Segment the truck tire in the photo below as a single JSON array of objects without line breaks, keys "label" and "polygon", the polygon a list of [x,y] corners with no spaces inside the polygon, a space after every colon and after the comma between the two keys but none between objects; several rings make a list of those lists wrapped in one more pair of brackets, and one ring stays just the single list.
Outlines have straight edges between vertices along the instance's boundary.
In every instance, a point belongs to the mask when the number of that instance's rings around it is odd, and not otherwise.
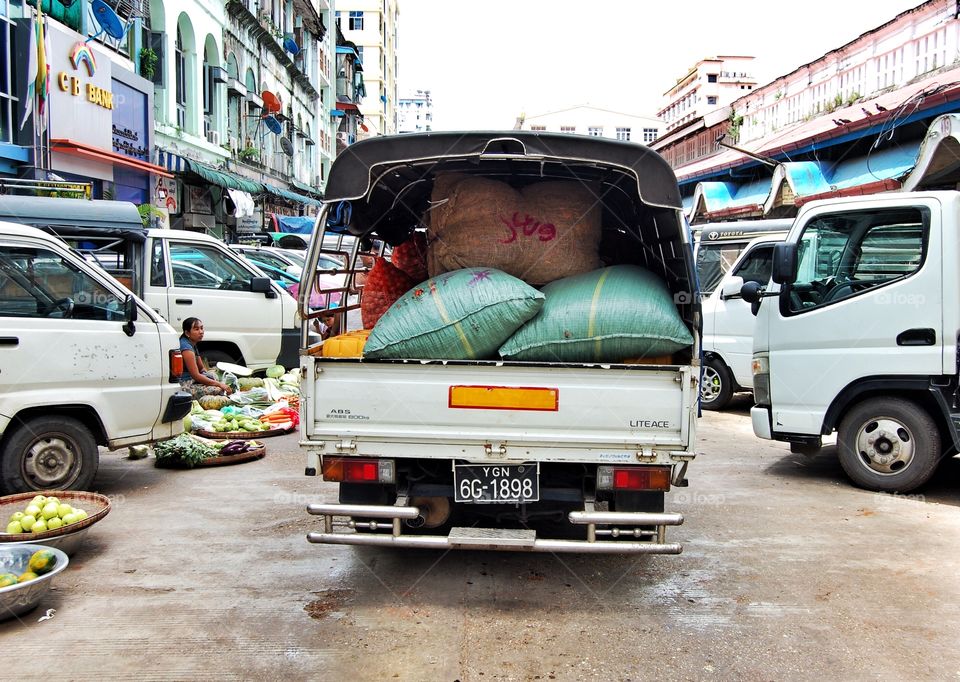
[{"label": "truck tire", "polygon": [[722,410],[727,406],[734,392],[734,383],[732,375],[726,365],[718,358],[711,357],[705,359],[701,387],[701,408],[708,410]]},{"label": "truck tire", "polygon": [[837,447],[841,466],[855,485],[871,490],[885,492],[909,492],[926,483],[935,472],[942,455],[940,434],[934,421],[925,410],[911,401],[895,398],[872,398],[853,408],[843,419],[838,430]]},{"label": "truck tire", "polygon": [[0,482],[6,494],[21,492],[49,490],[89,490],[99,465],[99,451],[95,440],[89,429],[77,419],[63,416],[39,416],[27,420],[17,428],[6,443],[0,462]]}]

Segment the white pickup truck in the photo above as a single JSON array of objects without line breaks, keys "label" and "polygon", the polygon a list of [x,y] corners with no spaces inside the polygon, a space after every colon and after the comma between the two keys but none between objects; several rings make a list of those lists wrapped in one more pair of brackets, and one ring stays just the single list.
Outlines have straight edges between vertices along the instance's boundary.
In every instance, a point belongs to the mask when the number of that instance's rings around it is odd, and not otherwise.
[{"label": "white pickup truck", "polygon": [[179,390],[178,378],[182,370],[178,334],[153,310],[100,268],[86,262],[60,240],[29,227],[0,222],[0,490],[7,494],[32,490],[89,490],[99,465],[98,445],[114,449],[171,438],[183,432],[182,418],[190,411],[191,395]]},{"label": "white pickup truck", "polygon": [[[694,459],[699,387],[699,309],[691,245],[674,174],[657,154],[640,145],[565,135],[512,131],[503,133],[416,134],[359,141],[335,161],[329,176],[320,227],[332,213],[351,216],[345,229],[360,237],[349,256],[355,270],[358,244],[379,239],[396,246],[422,223],[436,175],[450,171],[506,181],[518,187],[545,179],[596,182],[596,200],[602,207],[603,239],[616,262],[642,266],[664,279],[694,343],[657,364],[519,362],[503,360],[348,359],[322,356],[321,347],[308,343],[306,323],[302,331],[301,445],[306,454],[306,474],[339,483],[339,503],[309,504],[308,513],[323,517],[323,528],[308,535],[309,542],[410,547],[516,550],[541,552],[680,553],[681,544],[666,541],[666,527],[682,523],[683,515],[664,511],[664,494],[673,485],[684,485],[688,463]],[[305,271],[309,283],[324,246],[332,240],[313,239]],[[307,299],[300,296],[301,313],[308,318]]]},{"label": "white pickup truck", "polygon": [[179,331],[185,318],[198,316],[205,324],[205,337],[198,349],[210,367],[219,361],[243,364],[252,369],[263,369],[273,365],[296,366],[300,336],[296,302],[285,289],[248,261],[226,247],[225,243],[202,233],[164,229],[144,229],[135,205],[127,202],[35,197],[0,196],[0,219],[30,225],[56,235],[122,282]]},{"label": "white pickup truck", "polygon": [[771,285],[765,288],[753,281],[743,285],[742,294],[757,310],[753,355],[755,406],[751,413],[754,432],[760,437],[790,442],[799,450],[817,450],[823,437],[837,431],[837,450],[842,467],[856,485],[877,491],[907,492],[927,483],[943,458],[960,449],[960,388],[958,382],[958,335],[960,331],[960,191],[894,193],[811,202],[802,208],[785,243],[775,245]]}]

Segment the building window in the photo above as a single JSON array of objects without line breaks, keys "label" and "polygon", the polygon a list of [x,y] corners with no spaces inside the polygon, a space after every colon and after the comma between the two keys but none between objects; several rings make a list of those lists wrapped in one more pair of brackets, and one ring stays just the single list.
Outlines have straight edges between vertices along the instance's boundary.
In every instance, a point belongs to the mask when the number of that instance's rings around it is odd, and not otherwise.
[{"label": "building window", "polygon": [[717,83],[718,81],[718,75],[716,74],[707,74],[707,82],[710,83]]},{"label": "building window", "polygon": [[546,126],[542,125],[531,125],[530,130],[533,131],[546,131]]},{"label": "building window", "polygon": [[175,56],[176,90],[175,95],[176,99],[177,119],[177,127],[183,129],[186,127],[186,107],[187,101],[186,64],[186,60],[183,47],[182,35],[179,26],[176,33]]},{"label": "building window", "polygon": [[571,133],[571,134],[576,132],[576,127],[574,126],[560,126],[560,132],[563,133]]},{"label": "building window", "polygon": [[598,137],[602,136],[603,132],[603,127],[596,127],[592,126],[588,128],[588,136],[594,136]]},{"label": "building window", "polygon": [[658,132],[656,128],[643,128],[643,142],[648,143],[657,140]]},{"label": "building window", "polygon": [[708,96],[707,99],[707,104],[710,105],[716,105],[718,101],[718,97],[716,96]]},{"label": "building window", "polygon": [[631,138],[631,129],[627,127],[616,127],[616,139],[623,141],[629,141]]},{"label": "building window", "polygon": [[363,11],[349,11],[349,30],[363,30]]},{"label": "building window", "polygon": [[[13,142],[13,132],[19,124],[19,120],[22,116],[22,109],[15,94],[15,82],[14,67],[17,63],[16,59],[12,58],[12,36],[15,24],[11,20],[22,16],[22,8],[19,3],[8,2],[4,0],[0,0],[0,6],[5,10],[0,18],[0,142]],[[27,62],[27,55],[23,55],[23,64]]]}]

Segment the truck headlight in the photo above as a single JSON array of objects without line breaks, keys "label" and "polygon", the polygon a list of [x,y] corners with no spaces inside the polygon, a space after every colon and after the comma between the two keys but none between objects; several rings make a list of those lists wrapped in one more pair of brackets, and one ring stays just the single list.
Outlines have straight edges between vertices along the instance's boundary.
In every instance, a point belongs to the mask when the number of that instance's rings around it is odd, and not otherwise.
[{"label": "truck headlight", "polygon": [[770,395],[769,358],[766,356],[754,356],[752,363],[753,386],[754,402],[758,405],[767,406],[771,404]]}]

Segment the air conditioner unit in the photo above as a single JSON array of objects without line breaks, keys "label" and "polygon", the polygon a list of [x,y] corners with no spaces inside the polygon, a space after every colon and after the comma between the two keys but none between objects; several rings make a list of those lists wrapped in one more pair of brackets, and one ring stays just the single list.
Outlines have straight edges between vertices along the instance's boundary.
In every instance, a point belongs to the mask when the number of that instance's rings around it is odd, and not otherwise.
[{"label": "air conditioner unit", "polygon": [[220,132],[213,130],[211,130],[206,133],[206,138],[208,142],[219,147],[220,143]]}]

